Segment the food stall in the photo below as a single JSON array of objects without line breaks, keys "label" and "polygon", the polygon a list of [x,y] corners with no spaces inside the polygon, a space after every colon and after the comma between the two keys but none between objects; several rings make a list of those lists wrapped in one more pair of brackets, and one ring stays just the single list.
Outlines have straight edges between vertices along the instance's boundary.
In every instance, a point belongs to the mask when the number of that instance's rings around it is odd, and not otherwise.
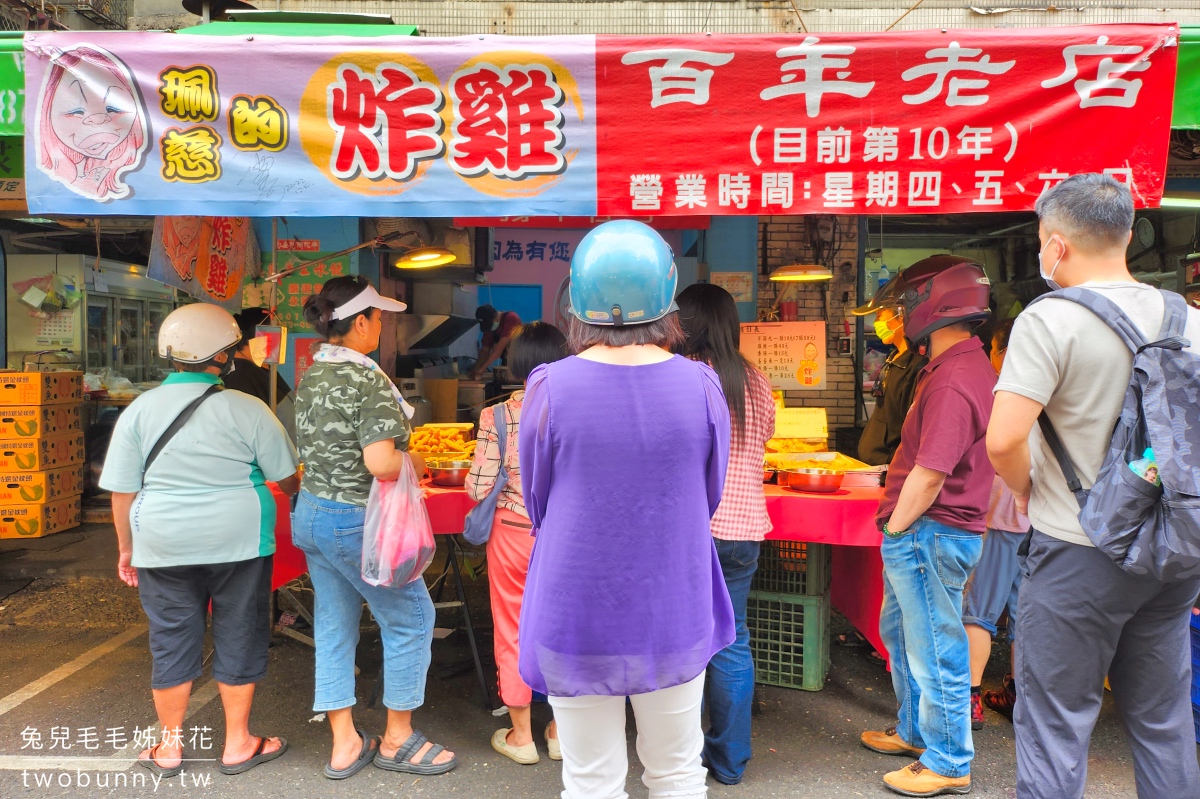
[{"label": "food stall", "polygon": [[[740,306],[744,352],[769,374],[782,406],[775,456],[853,455],[841,435],[863,418],[858,377],[864,331],[848,314],[864,298],[864,215],[1028,212],[1042,190],[1072,173],[1108,170],[1133,185],[1139,206],[1155,206],[1162,193],[1178,28],[1167,24],[840,35],[468,37],[463,38],[237,35],[214,37],[181,66],[177,33],[34,32],[24,39],[30,108],[49,107],[75,55],[89,58],[105,75],[130,101],[125,147],[110,154],[111,180],[97,182],[45,166],[40,150],[66,147],[50,120],[28,115],[42,146],[25,148],[30,214],[255,220],[261,250],[272,252],[268,273],[299,266],[280,286],[292,321],[336,261],[346,274],[366,274],[440,324],[414,319],[387,334],[380,362],[400,380],[413,379],[430,404],[456,353],[436,333],[506,287],[536,284],[538,317],[557,319],[568,252],[547,235],[503,233],[524,227],[556,231],[569,219],[581,230],[609,217],[685,220],[679,243],[682,283],[706,280],[727,288]],[[828,586],[814,580],[817,613],[827,613],[829,600],[877,646],[881,568],[873,519],[880,488],[848,484],[822,495],[775,484],[766,487],[775,539],[830,546]],[[400,280],[389,268],[431,242],[429,236],[365,228],[362,220],[478,220],[470,269],[441,284]],[[429,507],[437,532],[456,532],[469,504],[460,488],[430,489]],[[227,247],[205,259],[204,281],[228,288],[234,264]],[[429,454],[468,456],[467,438],[428,431]],[[314,337],[291,333],[292,364],[302,369]],[[870,471],[832,459],[833,471],[871,481]],[[338,237],[305,233],[308,224],[353,231]],[[487,267],[499,264],[508,276],[491,282]],[[403,118],[403,136],[388,127]]]}]

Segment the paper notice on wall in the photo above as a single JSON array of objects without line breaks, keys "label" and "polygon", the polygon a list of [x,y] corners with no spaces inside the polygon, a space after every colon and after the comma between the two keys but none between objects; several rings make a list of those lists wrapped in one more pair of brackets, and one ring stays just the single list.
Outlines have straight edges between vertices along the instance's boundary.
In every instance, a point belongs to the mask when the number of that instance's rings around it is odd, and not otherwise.
[{"label": "paper notice on wall", "polygon": [[748,323],[741,326],[741,352],[767,375],[773,389],[785,390],[822,390],[826,388],[825,374],[826,348],[826,326],[824,322],[782,322],[778,323]]},{"label": "paper notice on wall", "polygon": [[65,310],[50,315],[37,321],[36,342],[39,346],[54,347],[69,347],[73,345],[75,336],[75,322],[76,310]]},{"label": "paper notice on wall", "polygon": [[724,289],[731,294],[735,302],[754,302],[754,284],[755,274],[748,272],[713,272],[709,275],[711,283]]}]

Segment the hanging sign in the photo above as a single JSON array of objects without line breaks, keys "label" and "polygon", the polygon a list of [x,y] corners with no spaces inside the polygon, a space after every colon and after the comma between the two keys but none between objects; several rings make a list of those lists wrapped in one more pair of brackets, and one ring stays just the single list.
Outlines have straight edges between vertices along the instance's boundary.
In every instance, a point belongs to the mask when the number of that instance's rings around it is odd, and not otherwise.
[{"label": "hanging sign", "polygon": [[32,141],[25,158],[30,212],[80,215],[325,216],[333,206],[343,215],[434,217],[607,217],[1028,211],[1044,190],[1076,172],[1107,172],[1130,185],[1138,206],[1156,206],[1162,194],[1178,45],[1177,24],[1135,24],[1031,29],[970,29],[862,34],[496,37],[274,37],[212,37],[200,48],[184,46],[177,34],[145,32],[30,32],[25,40],[25,124]]},{"label": "hanging sign", "polygon": [[827,388],[825,381],[826,341],[826,326],[824,322],[782,322],[778,323],[742,323],[740,351],[766,375],[774,389],[791,390],[823,390]]}]

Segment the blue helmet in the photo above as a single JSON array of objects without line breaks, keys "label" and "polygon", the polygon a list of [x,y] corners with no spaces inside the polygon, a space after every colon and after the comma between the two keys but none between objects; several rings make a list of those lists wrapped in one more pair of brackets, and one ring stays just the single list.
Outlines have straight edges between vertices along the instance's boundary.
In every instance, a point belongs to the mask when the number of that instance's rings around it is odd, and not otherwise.
[{"label": "blue helmet", "polygon": [[630,220],[604,222],[589,232],[575,249],[570,268],[570,297],[571,313],[584,323],[595,325],[643,324],[655,321],[678,309],[674,301],[678,279],[671,248],[657,232],[645,224]]}]

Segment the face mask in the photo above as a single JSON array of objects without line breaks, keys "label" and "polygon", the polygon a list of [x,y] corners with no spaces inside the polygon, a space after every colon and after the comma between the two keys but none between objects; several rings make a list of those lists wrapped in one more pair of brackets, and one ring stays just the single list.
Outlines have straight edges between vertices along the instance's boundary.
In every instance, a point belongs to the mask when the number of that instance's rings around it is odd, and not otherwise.
[{"label": "face mask", "polygon": [[893,337],[894,333],[889,326],[887,321],[876,319],[874,322],[874,329],[877,336],[882,341],[886,341]]},{"label": "face mask", "polygon": [[1061,285],[1052,279],[1064,255],[1061,255],[1047,275],[1043,262],[1043,254],[1045,250],[1054,239],[1051,237],[1038,253],[1039,269],[1039,273],[1053,291],[1061,289]]}]

